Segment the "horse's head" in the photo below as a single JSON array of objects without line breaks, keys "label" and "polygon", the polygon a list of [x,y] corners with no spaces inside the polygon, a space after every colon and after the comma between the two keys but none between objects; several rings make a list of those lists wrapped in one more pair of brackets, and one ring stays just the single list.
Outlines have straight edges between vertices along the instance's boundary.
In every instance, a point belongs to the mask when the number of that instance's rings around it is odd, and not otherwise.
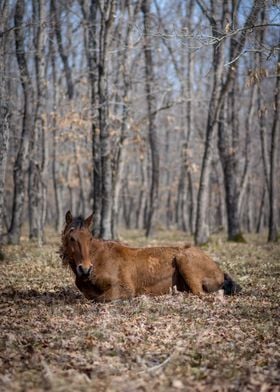
[{"label": "horse's head", "polygon": [[67,211],[65,218],[65,227],[62,234],[62,241],[61,256],[63,260],[64,264],[69,264],[72,269],[79,277],[83,277],[85,278],[89,277],[92,267],[90,256],[90,247],[92,236],[90,229],[92,222],[93,214],[86,219],[79,217],[77,218],[73,218],[71,212]]}]

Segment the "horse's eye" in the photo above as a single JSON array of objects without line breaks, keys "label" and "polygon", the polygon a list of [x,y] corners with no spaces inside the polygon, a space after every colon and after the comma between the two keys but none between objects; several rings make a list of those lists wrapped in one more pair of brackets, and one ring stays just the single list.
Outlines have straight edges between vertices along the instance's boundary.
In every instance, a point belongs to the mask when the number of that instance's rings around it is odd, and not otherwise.
[{"label": "horse's eye", "polygon": [[71,242],[75,242],[75,240],[72,236],[70,239]]}]

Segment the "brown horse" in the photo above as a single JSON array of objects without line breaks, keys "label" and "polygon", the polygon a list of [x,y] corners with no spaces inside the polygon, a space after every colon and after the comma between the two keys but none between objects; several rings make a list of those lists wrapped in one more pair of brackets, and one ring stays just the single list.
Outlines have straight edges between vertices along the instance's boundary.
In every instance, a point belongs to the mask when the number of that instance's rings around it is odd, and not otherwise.
[{"label": "brown horse", "polygon": [[94,238],[90,231],[92,220],[92,215],[86,219],[80,218],[73,218],[69,210],[66,215],[66,223],[62,235],[62,244],[60,248],[60,254],[64,265],[69,265],[77,278],[75,282],[78,288],[88,299],[100,302],[128,298],[143,294],[158,295],[169,293],[171,288],[177,286],[178,291],[190,291],[194,294],[201,296],[205,293],[210,293],[224,288],[225,294],[235,294],[242,289],[228,275],[224,273],[214,261],[199,249],[193,246],[177,247],[132,248],[115,241],[106,241]]}]

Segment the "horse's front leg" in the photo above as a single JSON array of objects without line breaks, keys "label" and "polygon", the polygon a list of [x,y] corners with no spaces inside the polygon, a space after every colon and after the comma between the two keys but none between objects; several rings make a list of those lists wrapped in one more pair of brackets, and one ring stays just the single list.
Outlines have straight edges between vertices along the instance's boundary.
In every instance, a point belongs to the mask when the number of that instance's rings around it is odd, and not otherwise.
[{"label": "horse's front leg", "polygon": [[133,297],[133,293],[128,290],[123,289],[120,285],[113,285],[96,298],[97,303],[98,302],[108,302],[121,299],[127,299]]},{"label": "horse's front leg", "polygon": [[76,281],[75,282],[77,287],[83,294],[87,299],[91,300],[95,300],[101,293],[101,292],[98,288],[98,287],[88,280],[82,279],[78,277],[76,277]]}]

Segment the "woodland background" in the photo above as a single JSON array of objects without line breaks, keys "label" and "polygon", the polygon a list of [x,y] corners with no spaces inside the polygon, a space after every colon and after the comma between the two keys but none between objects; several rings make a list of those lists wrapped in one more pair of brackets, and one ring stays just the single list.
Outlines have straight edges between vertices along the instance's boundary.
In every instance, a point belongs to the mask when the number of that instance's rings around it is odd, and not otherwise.
[{"label": "woodland background", "polygon": [[94,235],[106,238],[118,238],[119,228],[143,229],[148,237],[160,228],[179,229],[194,236],[196,243],[205,244],[213,233],[226,229],[229,240],[242,241],[244,232],[260,232],[268,229],[268,240],[277,241],[280,218],[279,181],[279,75],[280,7],[278,1],[191,0],[187,1],[133,0],[70,0],[1,0],[0,5],[0,230],[1,242],[19,243],[23,224],[28,222],[29,237],[41,243],[45,241],[45,226],[50,225],[61,231],[65,213],[69,208],[74,215],[94,213]]},{"label": "woodland background", "polygon": [[[100,392],[151,391],[243,391],[278,392],[280,383],[279,370],[279,265],[280,243],[276,242],[280,223],[279,100],[280,6],[278,1],[258,0],[0,0],[0,307],[1,317],[0,340],[0,391],[96,391]],[[241,295],[224,297],[221,292],[207,295],[203,300],[191,294],[176,292],[156,297],[145,296],[103,304],[90,303],[75,287],[72,274],[63,267],[57,253],[65,214],[69,208],[74,215],[89,215],[94,211],[94,235],[106,238],[117,238],[132,246],[183,246],[194,241],[242,286]]]}]

